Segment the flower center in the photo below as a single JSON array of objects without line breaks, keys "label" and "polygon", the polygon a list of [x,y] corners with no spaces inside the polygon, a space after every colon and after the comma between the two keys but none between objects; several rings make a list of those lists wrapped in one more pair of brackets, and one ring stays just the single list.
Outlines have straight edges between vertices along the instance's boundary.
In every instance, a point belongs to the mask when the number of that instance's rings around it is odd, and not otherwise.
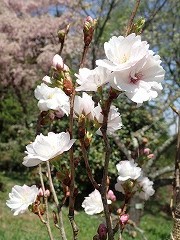
[{"label": "flower center", "polygon": [[131,75],[130,78],[130,83],[136,84],[138,81],[142,79],[143,75],[142,73],[138,73],[134,74],[133,78]]},{"label": "flower center", "polygon": [[128,57],[124,54],[122,58],[121,57],[120,62],[121,64],[126,62],[128,59]]}]

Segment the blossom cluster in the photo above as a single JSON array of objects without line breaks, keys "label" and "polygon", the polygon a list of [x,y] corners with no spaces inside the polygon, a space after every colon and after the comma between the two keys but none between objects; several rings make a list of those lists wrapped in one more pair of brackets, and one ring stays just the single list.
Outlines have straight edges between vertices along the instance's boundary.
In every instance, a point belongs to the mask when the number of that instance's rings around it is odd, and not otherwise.
[{"label": "blossom cluster", "polygon": [[115,189],[118,191],[123,193],[124,194],[133,194],[137,192],[138,192],[140,198],[145,199],[143,200],[148,200],[149,197],[153,195],[155,191],[154,192],[153,186],[153,182],[148,179],[148,177],[145,177],[141,168],[136,165],[138,164],[134,162],[134,160],[128,161],[130,160],[123,160],[125,161],[120,161],[116,166],[118,173],[117,183],[115,185]]},{"label": "blossom cluster", "polygon": [[[103,115],[102,101],[94,102],[91,92],[102,92],[102,88],[107,89],[111,88],[118,92],[124,92],[127,97],[139,105],[146,101],[156,98],[162,87],[161,83],[164,77],[164,70],[160,64],[160,57],[149,50],[149,46],[146,41],[142,41],[140,37],[133,33],[126,37],[121,36],[117,37],[113,36],[109,41],[104,44],[106,59],[100,59],[96,61],[97,67],[92,70],[85,68],[80,68],[79,73],[75,74],[76,80],[76,89],[71,88],[72,81],[70,79],[70,69],[64,62],[60,55],[56,54],[53,59],[52,64],[52,76],[46,76],[42,79],[42,83],[36,87],[34,94],[38,102],[38,107],[41,112],[53,112],[60,118],[65,115],[69,116],[70,112],[70,96],[73,90],[77,92],[74,99],[73,116],[75,120],[79,120],[83,116],[87,122],[93,125],[97,134],[102,135],[101,128],[104,116]],[[50,132],[46,136],[42,134],[37,135],[34,141],[26,146],[25,156],[22,164],[27,167],[32,167],[37,165],[60,157],[65,152],[71,148],[76,139],[71,139],[69,132],[62,132],[58,133]],[[116,166],[118,173],[117,183],[115,185],[115,189],[120,192],[133,196],[134,193],[138,193],[140,197],[146,200],[154,194],[153,182],[144,176],[141,168],[132,160],[130,160],[121,161]],[[35,186],[29,187],[25,185],[23,187],[15,185],[12,190],[7,201],[7,206],[11,208],[15,215],[22,213],[31,205],[35,202],[39,189]],[[92,215],[103,211],[103,205],[100,192],[95,190],[83,201],[82,206],[87,214]],[[116,107],[111,104],[108,114],[107,127],[107,134],[110,135],[122,128],[122,123],[121,116]],[[111,189],[107,193],[107,203],[110,204],[117,199]],[[64,89],[65,81],[70,85],[69,89]],[[82,91],[82,95],[78,92]]]},{"label": "blossom cluster", "polygon": [[159,55],[154,55],[153,51],[149,50],[149,46],[147,42],[141,40],[141,36],[136,36],[134,32],[126,37],[120,36],[119,37],[113,36],[109,41],[104,44],[104,48],[107,59],[96,60],[97,67],[92,70],[85,68],[79,70],[79,74],[77,76],[77,82],[80,86],[75,89],[78,91],[97,91],[99,87],[100,87],[108,83],[111,87],[115,89],[120,91],[124,91],[127,97],[139,105],[146,101],[150,100],[157,97],[159,92],[163,89],[161,83],[164,78],[165,71],[160,64],[161,62]]}]

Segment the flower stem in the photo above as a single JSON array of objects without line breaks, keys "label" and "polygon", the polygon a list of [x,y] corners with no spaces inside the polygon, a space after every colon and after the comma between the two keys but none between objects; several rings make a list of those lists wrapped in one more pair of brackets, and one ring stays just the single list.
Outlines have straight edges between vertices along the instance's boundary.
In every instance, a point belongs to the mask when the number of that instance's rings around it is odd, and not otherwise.
[{"label": "flower stem", "polygon": [[107,203],[107,199],[106,194],[107,196],[107,185],[108,173],[108,169],[111,151],[111,148],[108,140],[107,133],[108,114],[109,114],[111,103],[113,99],[109,97],[105,103],[102,108],[103,116],[103,121],[101,129],[102,134],[105,146],[105,158],[103,174],[101,189],[101,195],[104,208],[104,212],[106,220],[106,222],[108,233],[108,240],[113,240],[114,238],[114,232],[113,234],[112,224],[110,216],[109,208]]},{"label": "flower stem", "polygon": [[58,198],[57,199],[56,191],[55,191],[51,175],[51,171],[49,161],[46,162],[47,165],[48,177],[51,191],[53,195],[54,201],[56,205],[58,213],[59,227],[60,232],[62,239],[63,240],[67,240],[64,228],[62,216],[62,213]]},{"label": "flower stem", "polygon": [[40,213],[39,216],[42,222],[46,225],[48,233],[50,240],[53,240],[53,237],[51,229],[49,222],[49,216],[48,201],[47,197],[45,193],[44,179],[43,181],[42,171],[41,164],[39,164],[39,174],[42,188],[43,192],[44,199],[46,208],[46,221],[45,221],[42,219]]},{"label": "flower stem", "polygon": [[96,181],[95,180],[92,174],[91,167],[90,169],[88,158],[87,151],[85,147],[84,139],[80,139],[81,147],[82,152],[84,160],[86,167],[87,174],[91,182],[95,189],[99,190],[100,188]]},{"label": "flower stem", "polygon": [[85,59],[87,54],[87,52],[89,48],[89,46],[85,45],[84,46],[83,52],[80,65],[80,68],[83,68],[85,63]]},{"label": "flower stem", "polygon": [[[72,146],[70,150],[69,149],[70,159],[70,164],[71,178],[70,187],[69,206],[69,215],[68,213],[69,220],[71,224],[73,232],[73,239],[76,240],[78,239],[78,234],[79,230],[74,219],[74,213],[75,195],[75,173],[74,156],[74,151]],[[69,127],[69,131],[70,137],[72,140],[73,134],[73,120],[74,106],[75,90],[74,90],[70,97],[70,106]]]}]

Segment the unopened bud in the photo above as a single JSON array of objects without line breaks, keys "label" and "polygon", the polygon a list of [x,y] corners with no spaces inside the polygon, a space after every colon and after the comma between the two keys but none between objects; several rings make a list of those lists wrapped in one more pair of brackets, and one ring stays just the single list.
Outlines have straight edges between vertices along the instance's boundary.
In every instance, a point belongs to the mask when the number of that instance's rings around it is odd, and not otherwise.
[{"label": "unopened bud", "polygon": [[142,140],[142,142],[144,145],[148,143],[148,139],[144,137]]},{"label": "unopened bud", "polygon": [[92,18],[92,17],[89,16],[85,19],[83,31],[84,33],[84,42],[86,46],[89,46],[92,40],[93,35],[97,22],[97,20]]},{"label": "unopened bud", "polygon": [[50,191],[48,189],[44,191],[46,192],[43,194],[47,197],[51,196],[50,195]]},{"label": "unopened bud", "polygon": [[67,35],[69,31],[70,25],[69,23],[66,27],[58,31],[58,35],[59,41],[62,45],[63,44],[66,36],[67,36]]},{"label": "unopened bud", "polygon": [[40,188],[38,194],[38,196],[42,197],[44,195],[43,192],[42,188]]},{"label": "unopened bud", "polygon": [[145,148],[143,152],[144,152],[145,155],[149,155],[151,150],[149,148]]},{"label": "unopened bud", "polygon": [[106,228],[105,224],[100,224],[98,228],[97,232],[99,235],[99,239],[102,240],[106,240],[107,238],[107,226]]},{"label": "unopened bud", "polygon": [[120,208],[118,210],[117,208],[117,213],[119,216],[122,212],[122,209]]},{"label": "unopened bud", "polygon": [[107,194],[107,199],[111,200],[112,201],[116,201],[116,196],[115,196],[113,191],[111,190],[109,190]]},{"label": "unopened bud", "polygon": [[62,57],[60,55],[56,54],[53,58],[52,65],[56,70],[61,71],[64,69],[64,63]]},{"label": "unopened bud", "polygon": [[120,216],[120,223],[124,225],[128,222],[129,218],[129,215],[128,214],[124,214]]},{"label": "unopened bud", "polygon": [[73,90],[74,89],[73,84],[70,78],[65,78],[63,81],[63,89],[65,93],[69,96],[72,94]]},{"label": "unopened bud", "polygon": [[146,157],[149,159],[153,158],[154,156],[154,154],[150,154]]}]

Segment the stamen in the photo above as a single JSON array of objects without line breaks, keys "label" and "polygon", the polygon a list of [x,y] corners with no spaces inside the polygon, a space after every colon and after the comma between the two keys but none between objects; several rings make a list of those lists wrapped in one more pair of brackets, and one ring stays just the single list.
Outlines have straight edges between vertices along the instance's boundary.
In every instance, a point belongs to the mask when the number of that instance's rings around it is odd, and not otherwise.
[{"label": "stamen", "polygon": [[142,79],[143,75],[142,73],[137,73],[133,76],[135,77],[131,77],[130,75],[130,83],[136,84],[138,81]]}]

